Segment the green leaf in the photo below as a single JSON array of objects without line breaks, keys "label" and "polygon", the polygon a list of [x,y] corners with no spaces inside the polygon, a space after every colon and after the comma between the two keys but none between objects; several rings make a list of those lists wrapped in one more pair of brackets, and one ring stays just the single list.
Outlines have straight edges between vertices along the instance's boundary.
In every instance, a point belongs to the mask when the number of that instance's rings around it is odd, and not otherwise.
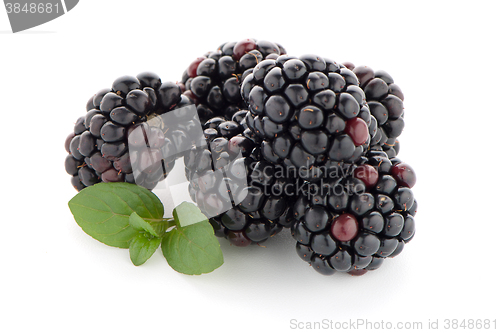
[{"label": "green leaf", "polygon": [[164,212],[162,203],[153,193],[142,187],[127,183],[99,183],[95,185],[84,189],[71,199],[68,205],[78,225],[88,234],[97,240],[111,246],[123,248],[128,248],[130,242],[134,236],[138,234],[138,231],[129,225],[129,218],[131,214],[136,212],[141,218],[162,219]]},{"label": "green leaf", "polygon": [[223,264],[223,257],[219,242],[215,236],[211,224],[207,221],[203,221],[186,227],[177,227],[173,229],[164,236],[161,244],[163,254],[170,266],[178,272],[190,275],[198,275],[211,272]]},{"label": "green leaf", "polygon": [[204,221],[208,221],[207,217],[201,213],[200,209],[195,205],[191,203],[186,202],[182,202],[181,204],[176,207],[173,211],[173,216],[176,223],[179,227],[184,227],[198,223]]},{"label": "green leaf", "polygon": [[130,258],[134,265],[139,266],[146,262],[154,253],[161,243],[161,239],[156,237],[148,237],[148,234],[142,233],[138,233],[131,241],[129,246]]},{"label": "green leaf", "polygon": [[135,212],[134,212],[130,215],[129,220],[129,222],[130,226],[139,231],[145,231],[156,237],[160,237],[160,236],[154,228],[147,222],[143,219]]}]

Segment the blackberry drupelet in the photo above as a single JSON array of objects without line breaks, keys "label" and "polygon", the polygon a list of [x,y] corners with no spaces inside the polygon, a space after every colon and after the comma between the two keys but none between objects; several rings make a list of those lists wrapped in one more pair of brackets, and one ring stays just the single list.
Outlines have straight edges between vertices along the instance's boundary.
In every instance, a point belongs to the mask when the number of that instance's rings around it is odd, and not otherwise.
[{"label": "blackberry drupelet", "polygon": [[370,134],[375,135],[370,129],[377,128],[376,120],[371,115],[364,93],[358,84],[358,80],[354,73],[344,66],[316,55],[307,55],[297,58],[286,55],[263,61],[256,65],[252,73],[248,74],[242,84],[241,93],[253,116],[248,125],[262,141],[261,150],[263,158],[270,163],[301,169],[301,176],[304,180],[314,182],[322,177],[321,169],[332,162],[356,162],[364,155],[370,144]]},{"label": "blackberry drupelet", "polygon": [[[181,146],[188,144],[189,126],[200,126],[195,119],[186,119],[185,110],[180,108],[193,104],[187,96],[182,95],[180,87],[171,82],[163,82],[155,73],[145,72],[135,76],[123,76],[114,81],[111,89],[104,89],[95,94],[88,102],[86,115],[79,118],[75,124],[73,133],[66,138],[65,147],[69,154],[65,161],[66,172],[72,176],[72,184],[78,191],[99,182],[125,182],[136,183],[150,189],[154,188],[159,181],[164,179],[173,166],[176,154],[186,148]],[[154,117],[167,113],[177,124],[182,123],[182,128],[169,128],[170,124],[166,124]]]},{"label": "blackberry drupelet", "polygon": [[242,80],[248,75],[257,64],[268,58],[274,58],[286,52],[281,45],[263,40],[248,39],[240,41],[224,43],[215,52],[209,52],[193,61],[183,74],[182,82],[187,94],[195,101],[201,122],[214,117],[225,117],[229,120],[237,110],[247,109],[239,93]]},{"label": "blackberry drupelet", "polygon": [[[384,152],[377,151],[368,153],[359,165],[351,165],[337,177],[332,177],[320,184],[312,184],[316,190],[300,195],[293,208],[293,215],[297,221],[291,227],[292,236],[297,240],[296,249],[299,256],[321,274],[330,275],[336,272],[347,272],[353,275],[360,275],[380,267],[386,258],[400,254],[406,244],[413,239],[415,231],[415,218],[417,203],[410,188],[415,184],[415,173],[410,166],[395,159],[391,160]],[[349,182],[356,186],[348,186]]]},{"label": "blackberry drupelet", "polygon": [[404,96],[400,87],[394,83],[393,79],[386,71],[375,71],[367,66],[355,66],[353,71],[359,79],[360,85],[364,92],[372,115],[377,119],[378,126],[376,134],[371,143],[372,149],[378,149],[382,148],[391,158],[396,156],[399,151],[399,143],[398,139],[404,128]]},{"label": "blackberry drupelet", "polygon": [[185,157],[186,175],[190,183],[189,190],[193,200],[205,215],[209,217],[217,236],[224,237],[237,246],[246,246],[253,243],[259,244],[281,231],[283,227],[289,227],[294,220],[288,203],[295,198],[295,184],[296,180],[291,180],[276,174],[273,165],[262,160],[260,156],[260,147],[249,131],[245,131],[246,121],[243,110],[234,115],[230,121],[217,117],[208,120],[204,125],[204,133],[206,138],[207,146],[203,148],[193,148]]}]

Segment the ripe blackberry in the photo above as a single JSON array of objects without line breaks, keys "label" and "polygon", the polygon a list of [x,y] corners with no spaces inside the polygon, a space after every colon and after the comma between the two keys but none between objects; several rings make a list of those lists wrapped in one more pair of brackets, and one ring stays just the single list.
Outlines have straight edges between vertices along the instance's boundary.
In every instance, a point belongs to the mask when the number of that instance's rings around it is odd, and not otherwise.
[{"label": "ripe blackberry", "polygon": [[[65,161],[66,172],[72,176],[72,184],[78,191],[99,182],[125,182],[136,183],[150,189],[154,188],[159,181],[164,179],[173,166],[176,154],[190,147],[183,147],[190,142],[189,128],[202,127],[195,119],[188,119],[186,110],[181,108],[192,104],[189,98],[181,93],[181,89],[173,82],[163,82],[155,73],[145,72],[135,76],[122,76],[113,82],[111,89],[104,89],[95,94],[88,102],[86,115],[79,118],[75,124],[73,132],[66,138],[65,147],[69,154]],[[167,114],[172,123],[164,123],[155,116]]]},{"label": "ripe blackberry", "polygon": [[[336,272],[347,272],[353,275],[361,275],[370,270],[375,270],[381,266],[385,258],[394,257],[402,251],[405,244],[414,238],[415,228],[416,201],[410,188],[415,184],[415,173],[409,165],[395,160],[391,161],[384,152],[370,153],[357,165],[343,166],[345,170],[318,184],[312,184],[314,190],[302,194],[296,201],[292,213],[296,220],[291,229],[292,235],[297,241],[296,250],[299,256],[321,274],[330,275]],[[350,183],[357,184],[353,187],[346,186]]]},{"label": "ripe blackberry", "polygon": [[399,142],[397,139],[404,129],[404,96],[400,87],[394,83],[393,79],[386,71],[375,71],[367,66],[358,66],[353,68],[353,71],[356,75],[365,94],[372,115],[377,119],[378,127],[375,135],[371,143],[371,147],[376,149],[377,146],[383,148],[387,153],[389,157],[395,157],[399,151]]},{"label": "ripe blackberry", "polygon": [[285,165],[300,169],[309,170],[303,180],[316,181],[320,177],[319,170],[330,162],[356,162],[365,154],[370,142],[370,128],[376,126],[376,120],[371,115],[362,90],[354,73],[344,66],[316,55],[306,55],[299,58],[288,56],[281,56],[276,59],[268,59],[257,64],[252,73],[248,74],[242,84],[241,93],[252,114],[253,118],[248,125],[262,141],[261,145],[263,158],[270,163]]},{"label": "ripe blackberry", "polygon": [[203,148],[193,148],[185,157],[186,175],[190,183],[189,190],[193,200],[205,215],[209,217],[217,236],[224,237],[237,246],[246,246],[253,243],[261,243],[270,237],[281,231],[283,227],[289,227],[293,220],[289,206],[289,202],[295,198],[295,181],[279,175],[272,165],[262,160],[258,143],[251,137],[246,136],[249,132],[245,130],[244,121],[241,113],[236,113],[230,121],[218,117],[210,119],[204,124],[204,130],[207,146]]},{"label": "ripe blackberry", "polygon": [[195,100],[200,120],[205,121],[213,117],[220,116],[230,119],[235,112],[247,108],[240,97],[240,88],[242,80],[258,64],[269,58],[274,58],[287,52],[278,44],[262,40],[247,39],[241,41],[224,43],[215,52],[209,52],[193,61],[185,71],[183,75],[182,82],[187,94]]}]

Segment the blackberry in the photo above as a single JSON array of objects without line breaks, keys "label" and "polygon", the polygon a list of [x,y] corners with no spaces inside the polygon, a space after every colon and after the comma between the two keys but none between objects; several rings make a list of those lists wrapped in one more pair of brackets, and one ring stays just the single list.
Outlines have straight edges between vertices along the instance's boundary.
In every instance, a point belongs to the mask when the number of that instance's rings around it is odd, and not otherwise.
[{"label": "blackberry", "polygon": [[[101,90],[88,101],[86,115],[79,118],[75,124],[73,132],[66,138],[65,147],[69,154],[65,161],[66,172],[72,176],[72,184],[78,191],[99,182],[125,182],[136,183],[150,189],[154,188],[158,182],[164,179],[173,166],[176,155],[189,148],[190,138],[194,136],[188,132],[193,128],[202,128],[198,120],[190,118],[197,113],[182,108],[192,104],[191,100],[181,93],[181,88],[171,82],[163,82],[155,73],[145,72],[135,76],[123,76],[114,81],[111,88]],[[157,116],[167,114],[169,121],[160,120]]]},{"label": "blackberry", "polygon": [[296,180],[292,180],[278,174],[272,165],[261,159],[261,149],[258,142],[253,139],[245,129],[246,119],[241,113],[236,113],[230,121],[220,118],[211,118],[203,125],[207,146],[203,148],[195,147],[184,156],[186,175],[189,181],[189,191],[193,200],[205,215],[209,217],[217,236],[224,237],[237,246],[246,246],[253,243],[261,243],[270,237],[281,231],[283,227],[289,227],[294,220],[290,210],[289,202],[294,200],[295,186]]},{"label": "blackberry", "polygon": [[230,119],[237,110],[247,109],[240,95],[240,88],[242,80],[248,75],[257,64],[261,64],[260,68],[265,67],[268,58],[274,58],[286,52],[283,47],[278,44],[262,40],[247,39],[237,42],[230,42],[222,44],[216,51],[209,52],[193,61],[185,71],[183,75],[182,82],[187,95],[191,97],[196,103],[200,120],[205,121],[213,117],[220,116]]},{"label": "blackberry", "polygon": [[356,75],[365,94],[371,113],[377,119],[378,128],[374,129],[376,133],[371,143],[371,147],[376,149],[381,147],[387,153],[389,157],[393,157],[397,155],[399,151],[399,141],[397,139],[404,129],[404,95],[400,87],[394,83],[393,79],[386,71],[375,71],[367,66],[356,66],[352,69]]},{"label": "blackberry", "polygon": [[363,92],[354,73],[344,66],[316,55],[306,55],[299,58],[288,56],[280,56],[275,60],[269,59],[256,65],[252,73],[248,74],[242,84],[241,93],[251,112],[253,119],[248,125],[262,141],[262,153],[265,160],[271,163],[307,170],[301,177],[307,181],[317,181],[321,176],[321,169],[331,161],[352,163],[356,162],[364,155],[370,144],[370,135],[369,128],[373,126],[377,127],[376,120],[372,117]]},{"label": "blackberry", "polygon": [[[336,272],[347,272],[353,275],[361,275],[370,270],[379,269],[385,258],[397,256],[403,249],[404,245],[413,239],[415,232],[416,201],[410,188],[415,184],[415,173],[408,164],[389,159],[386,152],[370,152],[362,159],[360,164],[338,165],[346,170],[331,175],[320,183],[311,184],[313,190],[302,193],[295,203],[292,213],[296,221],[291,228],[292,235],[297,242],[296,249],[299,256],[321,274],[330,275]],[[349,182],[357,184],[354,188],[347,186]]]}]

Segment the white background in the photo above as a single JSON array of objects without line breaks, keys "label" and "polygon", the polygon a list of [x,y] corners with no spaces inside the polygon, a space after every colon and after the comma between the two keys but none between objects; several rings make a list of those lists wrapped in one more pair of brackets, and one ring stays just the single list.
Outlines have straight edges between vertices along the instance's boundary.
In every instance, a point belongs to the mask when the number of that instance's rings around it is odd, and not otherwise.
[{"label": "white background", "polygon": [[[12,34],[5,11],[0,8],[0,76],[1,152],[0,175],[2,198],[0,202],[0,332],[202,332],[213,329],[219,332],[291,332],[291,319],[302,322],[326,320],[341,321],[364,319],[374,322],[423,321],[425,329],[429,320],[439,320],[442,329],[445,319],[495,319],[500,327],[498,274],[499,242],[498,142],[500,77],[498,37],[500,30],[498,1],[295,1],[110,1],[84,0],[65,16],[22,33]],[[157,72],[164,80],[176,81],[194,58],[224,42],[252,37],[279,42],[293,55],[316,53],[341,62],[347,61],[388,71],[405,93],[406,127],[401,139],[401,158],[413,166],[419,178],[414,190],[419,203],[416,237],[397,258],[387,260],[380,269],[357,278],[342,274],[321,276],[297,257],[292,239],[286,231],[261,247],[237,248],[220,240],[226,263],[211,274],[187,277],[172,270],[158,251],[144,266],[134,267],[129,259],[127,251],[106,246],[85,235],[72,218],[66,203],[76,194],[64,169],[64,139],[72,130],[74,121],[85,112],[86,100],[101,88],[109,87],[116,77],[148,70]]]}]

